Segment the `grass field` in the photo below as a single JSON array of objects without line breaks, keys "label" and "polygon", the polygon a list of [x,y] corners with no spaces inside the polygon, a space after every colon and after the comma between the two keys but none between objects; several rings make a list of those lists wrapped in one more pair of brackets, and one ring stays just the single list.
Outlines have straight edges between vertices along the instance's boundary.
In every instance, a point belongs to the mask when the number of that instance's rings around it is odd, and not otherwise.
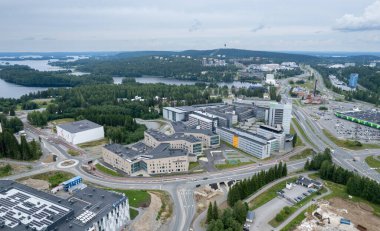
[{"label": "grass field", "polygon": [[298,136],[300,135],[310,144],[314,146],[314,144],[305,133],[301,126],[295,118],[292,118],[292,121],[297,128],[301,134],[298,134]]},{"label": "grass field", "polygon": [[233,168],[246,165],[256,163],[252,161],[248,162],[243,162],[237,161],[236,163],[232,163],[228,161],[225,161],[229,163],[224,164],[216,164],[215,167],[216,168],[220,170],[231,168]]},{"label": "grass field", "polygon": [[200,165],[198,161],[196,162],[190,162],[189,165],[189,170],[191,170],[199,166]]},{"label": "grass field", "polygon": [[313,204],[302,212],[297,216],[283,228],[282,227],[281,231],[289,231],[293,230],[306,218],[305,213],[311,214],[313,211],[317,209],[317,206],[314,204]]},{"label": "grass field", "polygon": [[61,118],[63,119],[52,120],[51,123],[56,124],[56,125],[70,122],[74,122],[75,120],[72,118]]},{"label": "grass field", "polygon": [[360,145],[355,141],[350,140],[340,139],[337,138],[326,129],[323,129],[323,131],[324,135],[337,145],[341,147],[354,150],[373,149],[380,148],[380,145],[376,144],[369,144],[363,143]]},{"label": "grass field", "polygon": [[130,213],[130,216],[131,220],[132,220],[136,219],[134,218],[138,216],[139,212],[136,210],[132,208],[129,209]]},{"label": "grass field", "polygon": [[[296,142],[295,147],[301,146],[305,146],[304,145],[302,141],[301,138],[297,137],[297,141]],[[293,126],[293,124],[291,124],[290,129],[290,134],[294,135],[295,133],[296,135],[296,132]]]},{"label": "grass field", "polygon": [[297,178],[298,177],[294,177],[280,182],[270,188],[255,198],[248,203],[250,210],[253,210],[259,207],[260,207],[276,197],[277,195],[277,191],[281,190],[281,189],[285,188],[286,184],[286,182],[291,182],[296,180]]},{"label": "grass field", "polygon": [[82,148],[92,147],[106,144],[107,142],[108,144],[108,141],[105,137],[104,139],[93,141],[80,144],[78,146]]},{"label": "grass field", "polygon": [[302,151],[302,152],[296,155],[290,157],[289,160],[295,160],[304,159],[312,155],[313,151],[313,150],[309,148]]},{"label": "grass field", "polygon": [[[52,171],[50,172],[34,175],[26,178],[28,178],[42,180],[48,181],[50,185],[50,189],[51,188],[58,186],[61,183],[74,177],[75,175],[71,173],[60,171]],[[22,180],[24,179],[19,179]]]},{"label": "grass field", "polygon": [[151,197],[149,193],[145,190],[130,190],[112,189],[108,189],[110,190],[120,192],[125,194],[128,198],[130,206],[137,208],[140,207],[147,207],[150,205]]},{"label": "grass field", "polygon": [[368,156],[367,158],[366,156],[365,162],[372,168],[376,168],[375,170],[380,173],[380,161],[378,160],[373,156]]},{"label": "grass field", "polygon": [[94,166],[96,166],[96,169],[105,174],[118,177],[123,176],[117,172],[102,165],[98,163]]},{"label": "grass field", "polygon": [[71,149],[70,149],[66,152],[72,156],[78,156],[80,153],[78,151]]}]

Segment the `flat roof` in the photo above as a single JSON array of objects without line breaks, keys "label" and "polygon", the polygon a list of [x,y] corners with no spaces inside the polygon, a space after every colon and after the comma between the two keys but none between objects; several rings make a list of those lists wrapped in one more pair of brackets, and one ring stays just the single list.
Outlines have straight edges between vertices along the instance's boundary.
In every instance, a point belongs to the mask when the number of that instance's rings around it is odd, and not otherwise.
[{"label": "flat roof", "polygon": [[185,125],[182,121],[177,121],[179,122],[171,122],[171,124],[175,132],[182,133],[194,133],[202,134],[210,136],[218,135],[210,130],[204,129],[198,129],[194,127],[190,127]]},{"label": "flat roof", "polygon": [[265,130],[275,133],[279,134],[283,133],[283,130],[280,128],[270,126],[266,125],[260,125],[259,128]]},{"label": "flat roof", "polygon": [[251,142],[263,145],[266,145],[267,143],[268,142],[263,142],[252,138],[252,136],[256,136],[261,139],[268,141],[275,139],[276,138],[271,138],[269,139],[263,136],[260,136],[256,134],[237,130],[238,129],[228,129],[223,127],[219,127],[217,128],[222,130],[233,134],[244,138],[250,140]]},{"label": "flat roof", "polygon": [[[68,198],[64,199],[48,193],[43,192],[16,182],[8,180],[0,180],[0,222],[4,220],[5,227],[0,230],[9,231],[25,231],[27,224],[31,228],[36,228],[36,230],[53,230],[56,228],[59,230],[66,230],[81,231],[89,229],[93,223],[99,220],[115,208],[113,206],[128,199],[120,193],[112,192],[96,188],[88,187],[76,191]],[[76,219],[85,213],[92,216],[90,220],[82,220]]]},{"label": "flat roof", "polygon": [[184,140],[191,143],[197,143],[202,141],[191,135],[186,135],[183,133],[175,133],[171,135],[167,135],[161,132],[152,129],[148,129],[150,130],[144,131],[158,141],[163,142],[167,141]]},{"label": "flat roof", "polygon": [[115,144],[108,144],[104,146],[104,148],[118,155],[124,159],[132,162],[137,160],[146,159],[158,159],[163,158],[183,156],[187,156],[188,154],[187,150],[177,149],[171,149],[169,143],[162,143],[155,148],[151,148],[139,141],[137,146],[132,146],[132,148],[129,148],[123,145],[114,143]]},{"label": "flat roof", "polygon": [[93,129],[97,128],[102,127],[102,126],[91,121],[87,120],[82,120],[78,121],[65,123],[58,125],[57,126],[68,132],[73,133],[77,133]]},{"label": "flat roof", "polygon": [[164,107],[164,109],[172,111],[178,113],[186,113],[186,111],[176,107]]}]

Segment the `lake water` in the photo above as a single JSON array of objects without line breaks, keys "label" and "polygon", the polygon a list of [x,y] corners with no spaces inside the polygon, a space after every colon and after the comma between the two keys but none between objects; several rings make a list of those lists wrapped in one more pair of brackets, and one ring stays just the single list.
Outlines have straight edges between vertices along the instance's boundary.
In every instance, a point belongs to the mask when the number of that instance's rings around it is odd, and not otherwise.
[{"label": "lake water", "polygon": [[[143,83],[162,83],[170,85],[193,85],[198,82],[194,81],[179,80],[175,79],[165,78],[154,76],[144,76],[140,77],[135,77],[136,82]],[[255,84],[244,82],[236,81],[232,81],[234,82],[222,82],[216,83],[220,86],[222,86],[227,85],[230,89],[232,86],[239,87],[246,87],[255,86]],[[113,77],[114,83],[115,84],[121,84],[124,77]]]},{"label": "lake water", "polygon": [[45,90],[48,88],[36,87],[27,87],[14,84],[5,82],[4,80],[0,79],[0,98],[19,98],[23,95],[39,91]]}]

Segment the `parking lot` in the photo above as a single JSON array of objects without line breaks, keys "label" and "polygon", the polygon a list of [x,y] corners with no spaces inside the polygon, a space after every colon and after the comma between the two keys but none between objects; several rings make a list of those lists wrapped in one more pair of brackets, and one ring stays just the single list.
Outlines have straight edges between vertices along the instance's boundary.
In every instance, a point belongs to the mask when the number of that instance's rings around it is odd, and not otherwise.
[{"label": "parking lot", "polygon": [[320,123],[323,128],[328,130],[332,134],[336,137],[343,139],[352,139],[357,140],[364,143],[374,143],[379,142],[380,138],[380,130],[373,128],[349,121],[336,117],[334,113],[339,112],[350,111],[359,109],[362,110],[371,110],[371,107],[354,104],[350,104],[339,102],[333,102],[333,104],[327,105],[329,111],[320,111],[318,106],[308,107],[306,111],[316,120]]},{"label": "parking lot", "polygon": [[299,185],[293,184],[293,187],[290,189],[285,188],[285,189],[281,190],[283,191],[283,193],[279,195],[281,196],[285,199],[294,203],[296,203],[303,200],[304,198],[308,196],[313,192],[315,191],[315,190]]}]

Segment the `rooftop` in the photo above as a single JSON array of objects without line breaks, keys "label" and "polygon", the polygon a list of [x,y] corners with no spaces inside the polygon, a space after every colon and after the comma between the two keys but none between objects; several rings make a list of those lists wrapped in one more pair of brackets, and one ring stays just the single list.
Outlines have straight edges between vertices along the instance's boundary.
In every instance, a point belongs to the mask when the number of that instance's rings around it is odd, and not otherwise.
[{"label": "rooftop", "polygon": [[[73,195],[67,199],[63,199],[51,194],[46,193],[18,183],[13,181],[5,180],[0,180],[0,223],[4,221],[5,227],[0,230],[9,231],[25,231],[27,226],[36,230],[52,230],[56,229],[61,230],[81,231],[86,230],[91,227],[93,222],[99,220],[112,210],[115,204],[126,200],[125,196],[118,193],[88,187],[81,190],[75,191]],[[76,219],[84,214],[89,215],[85,220]]]},{"label": "rooftop", "polygon": [[216,135],[215,133],[210,130],[206,129],[198,129],[193,127],[189,127],[184,124],[184,123],[180,121],[178,122],[171,122],[171,124],[173,128],[176,133],[199,133],[210,136]]},{"label": "rooftop", "polygon": [[[251,142],[263,145],[266,145],[268,140],[269,141],[276,139],[274,138],[269,138],[253,133],[245,131],[240,129],[232,128],[219,127],[217,128],[227,132],[232,133],[238,136],[243,137],[246,139],[250,140]],[[261,139],[259,140],[255,139],[256,138]],[[260,141],[260,140],[264,140],[262,141]],[[266,142],[264,142],[265,139]]]},{"label": "rooftop", "polygon": [[82,120],[78,121],[65,123],[58,125],[57,126],[71,133],[77,133],[93,129],[97,128],[102,127],[102,126],[88,120]]},{"label": "rooftop", "polygon": [[117,143],[105,145],[104,148],[118,155],[124,159],[128,160],[131,162],[142,159],[155,159],[171,157],[183,156],[187,156],[188,154],[187,150],[177,149],[171,149],[170,144],[166,143],[162,143],[155,148],[151,148],[140,142],[130,148],[129,148],[120,144],[115,144]]},{"label": "rooftop", "polygon": [[259,128],[264,130],[279,134],[283,133],[283,129],[282,131],[281,127],[274,127],[266,125],[260,125],[260,127]]},{"label": "rooftop", "polygon": [[184,140],[191,143],[196,143],[201,142],[199,139],[191,135],[186,135],[183,133],[175,133],[171,135],[167,135],[161,132],[151,129],[150,129],[146,131],[145,132],[152,136],[156,140],[161,142],[179,140]]}]

